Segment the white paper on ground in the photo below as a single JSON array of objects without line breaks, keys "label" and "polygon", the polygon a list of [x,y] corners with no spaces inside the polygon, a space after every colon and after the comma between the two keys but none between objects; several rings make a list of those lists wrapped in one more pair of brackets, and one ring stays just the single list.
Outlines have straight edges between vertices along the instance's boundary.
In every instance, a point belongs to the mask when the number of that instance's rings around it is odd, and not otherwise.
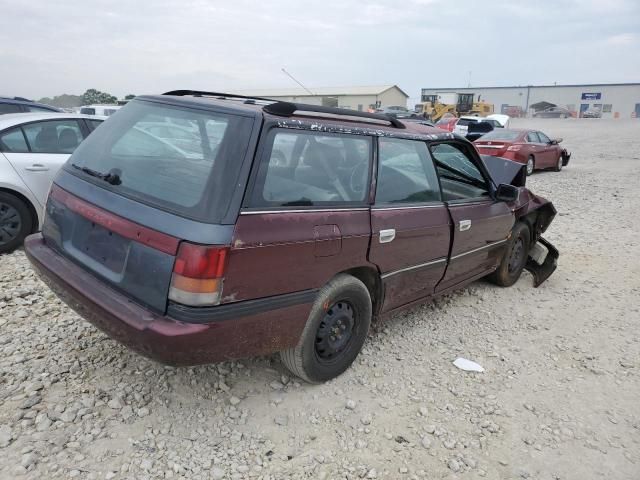
[{"label": "white paper on ground", "polygon": [[480,365],[470,360],[459,357],[453,363],[456,367],[460,369],[465,371],[480,372],[484,372],[484,368]]}]

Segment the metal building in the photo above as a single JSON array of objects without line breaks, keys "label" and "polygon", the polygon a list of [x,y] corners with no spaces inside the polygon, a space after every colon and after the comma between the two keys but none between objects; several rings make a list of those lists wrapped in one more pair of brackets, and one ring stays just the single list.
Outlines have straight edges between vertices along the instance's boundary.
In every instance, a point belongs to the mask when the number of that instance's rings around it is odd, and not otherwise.
[{"label": "metal building", "polygon": [[246,95],[270,98],[277,100],[345,108],[362,111],[388,106],[401,106],[406,107],[408,95],[396,85],[385,85],[381,86],[330,87],[310,88],[311,93],[301,88],[275,89],[260,89],[237,92]]},{"label": "metal building", "polygon": [[550,85],[538,86],[480,87],[468,88],[423,88],[421,92],[424,101],[426,95],[439,95],[443,94],[450,97],[450,93],[473,93],[475,101],[481,100],[494,104],[495,111],[513,116],[527,116],[550,104],[567,109],[576,117],[582,116],[587,112],[598,112],[602,118],[640,118],[640,83],[619,83],[615,84]]}]

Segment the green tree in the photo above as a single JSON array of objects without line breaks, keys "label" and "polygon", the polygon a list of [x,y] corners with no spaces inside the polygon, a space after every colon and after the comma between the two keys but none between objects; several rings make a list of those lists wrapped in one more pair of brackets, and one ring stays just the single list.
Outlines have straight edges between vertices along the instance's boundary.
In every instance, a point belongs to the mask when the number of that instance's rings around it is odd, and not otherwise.
[{"label": "green tree", "polygon": [[133,94],[129,94],[124,97],[125,100],[130,100],[136,97],[137,96]]},{"label": "green tree", "polygon": [[82,105],[99,104],[113,104],[117,102],[117,97],[105,92],[101,92],[95,89],[88,89],[82,96]]}]

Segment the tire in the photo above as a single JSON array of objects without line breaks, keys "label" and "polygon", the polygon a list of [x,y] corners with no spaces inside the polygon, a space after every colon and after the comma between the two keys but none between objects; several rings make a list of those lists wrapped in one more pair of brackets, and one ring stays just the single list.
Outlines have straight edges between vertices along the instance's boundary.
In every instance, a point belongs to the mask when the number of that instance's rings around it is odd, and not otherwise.
[{"label": "tire", "polygon": [[0,253],[9,253],[21,245],[27,235],[31,233],[33,222],[33,217],[29,210],[28,206],[19,198],[9,193],[4,192],[0,192]]},{"label": "tire", "polygon": [[361,281],[347,274],[338,274],[321,289],[311,310],[306,324],[297,346],[281,352],[280,356],[283,363],[293,374],[311,383],[321,383],[339,376],[351,365],[359,353],[367,337],[372,315],[372,303],[368,289]]},{"label": "tire", "polygon": [[527,261],[531,240],[529,227],[525,224],[521,222],[517,222],[513,228],[504,254],[498,267],[494,273],[489,276],[489,279],[496,284],[503,287],[509,287],[516,283],[520,276]]},{"label": "tire", "polygon": [[535,167],[535,158],[531,154],[528,158],[526,166],[526,172],[527,176],[529,176],[534,173]]},{"label": "tire", "polygon": [[557,162],[554,168],[555,173],[556,172],[560,172],[562,170],[563,166],[563,154],[559,155]]}]

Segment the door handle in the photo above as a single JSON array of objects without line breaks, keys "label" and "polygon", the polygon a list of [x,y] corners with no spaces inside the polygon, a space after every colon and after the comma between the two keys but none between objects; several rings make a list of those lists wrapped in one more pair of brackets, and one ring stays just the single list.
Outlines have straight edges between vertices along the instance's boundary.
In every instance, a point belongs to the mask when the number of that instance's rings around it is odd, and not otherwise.
[{"label": "door handle", "polygon": [[379,233],[379,242],[382,243],[388,243],[394,240],[395,239],[396,231],[395,229],[384,229],[386,230],[381,230]]},{"label": "door handle", "polygon": [[472,224],[471,220],[462,220],[460,221],[459,222],[459,231],[466,231],[470,229]]},{"label": "door handle", "polygon": [[30,171],[47,171],[50,169],[44,165],[40,164],[34,164],[28,167],[25,167],[25,170]]}]

